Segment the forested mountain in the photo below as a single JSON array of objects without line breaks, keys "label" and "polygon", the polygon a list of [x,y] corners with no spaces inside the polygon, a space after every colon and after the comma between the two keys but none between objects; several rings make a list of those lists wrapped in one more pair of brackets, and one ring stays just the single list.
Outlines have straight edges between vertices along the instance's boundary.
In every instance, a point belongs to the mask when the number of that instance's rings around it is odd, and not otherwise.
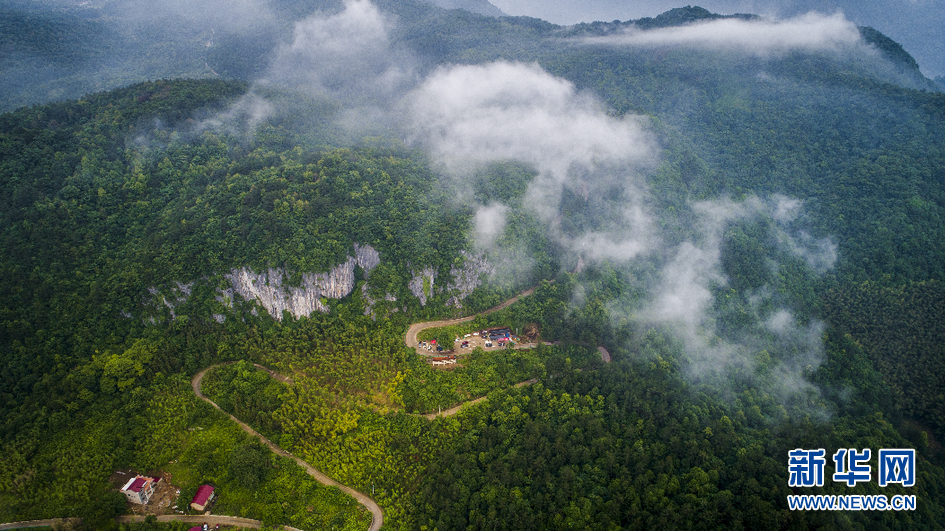
[{"label": "forested mountain", "polygon": [[[190,379],[208,367],[202,390],[222,408],[337,480],[377,499],[389,529],[940,528],[945,518],[945,401],[941,378],[945,256],[945,100],[895,39],[833,15],[778,22],[751,15],[724,16],[690,6],[644,20],[559,26],[528,17],[496,17],[414,1],[238,3],[228,14],[163,2],[142,16],[125,0],[84,6],[51,3],[42,9],[11,2],[3,11],[3,75],[20,78],[5,106],[70,97],[79,99],[21,107],[0,116],[0,242],[0,521],[81,515],[89,529],[114,527],[113,515],[129,510],[109,479],[118,468],[164,475],[181,488],[180,508],[203,482],[220,489],[215,512],[308,529],[364,529],[371,516],[340,491],[317,484],[291,461],[270,453],[193,393]],[[408,325],[485,311],[524,291],[517,303],[472,320],[425,332],[424,341],[504,326],[540,344],[533,349],[461,351],[459,366],[443,371],[404,343]],[[834,451],[871,448],[876,471],[880,448],[916,449],[916,486],[833,482]],[[915,511],[791,511],[787,495],[916,495]],[[825,486],[790,488],[788,451],[826,449]],[[489,399],[433,421],[425,416],[485,395]]]},{"label": "forested mountain", "polygon": [[447,9],[462,9],[474,13],[491,16],[505,16],[505,14],[497,7],[485,0],[438,0],[431,3]]},{"label": "forested mountain", "polygon": [[[73,98],[92,92],[160,78],[226,78],[249,81],[263,77],[274,50],[291,44],[294,25],[314,15],[338,13],[345,4],[340,0],[321,0],[303,3],[284,0],[248,0],[235,5],[217,0],[188,5],[172,0],[142,3],[138,0],[115,0],[99,3],[46,0],[39,2],[4,0],[0,3],[0,25],[5,53],[0,60],[0,78],[5,88],[0,99],[0,110],[8,111],[23,105]],[[559,47],[534,38],[534,33],[521,31],[524,27],[571,30],[527,17],[503,17],[501,11],[487,2],[441,3],[448,11],[421,0],[394,1],[380,0],[376,3],[398,21],[394,39],[402,40],[421,57],[432,52],[459,47],[459,51],[499,47],[506,58],[526,50],[535,51],[539,41],[549,53]],[[698,7],[686,6],[652,17],[621,23],[579,24],[573,28],[634,27],[645,29],[674,26],[723,17]],[[890,49],[924,88],[932,86],[921,76],[913,59],[885,36],[875,43],[882,50]],[[430,43],[431,31],[448,38],[444,42]],[[473,57],[450,57],[452,61],[469,62]],[[864,37],[869,42],[880,33],[873,31]]]},{"label": "forested mountain", "polygon": [[[937,77],[945,73],[945,60],[940,53],[945,37],[945,4],[932,0],[916,0],[905,2],[898,0],[875,0],[868,2],[853,0],[707,0],[698,4],[714,13],[750,13],[786,19],[803,15],[812,11],[828,14],[839,12],[858,25],[874,27],[903,45],[920,62],[927,77]],[[619,0],[561,0],[554,2],[537,2],[530,0],[494,0],[497,6],[512,15],[529,15],[560,24],[575,24],[580,22],[626,20],[649,16],[678,7],[680,3],[670,0],[651,0],[647,2],[627,2]]]}]

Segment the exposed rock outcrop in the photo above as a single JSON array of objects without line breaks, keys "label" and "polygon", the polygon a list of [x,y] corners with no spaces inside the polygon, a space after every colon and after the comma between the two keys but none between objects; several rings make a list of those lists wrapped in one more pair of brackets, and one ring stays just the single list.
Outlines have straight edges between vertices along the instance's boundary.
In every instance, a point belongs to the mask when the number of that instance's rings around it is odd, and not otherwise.
[{"label": "exposed rock outcrop", "polygon": [[152,302],[159,305],[162,304],[168,308],[172,319],[176,318],[176,308],[187,301],[192,292],[193,282],[185,284],[179,282],[175,282],[175,287],[171,288],[167,294],[163,293],[156,288],[149,288],[148,291],[152,297]]},{"label": "exposed rock outcrop", "polygon": [[[362,294],[364,301],[364,315],[368,315],[371,316],[372,320],[376,320],[375,307],[378,301],[370,296],[368,284],[366,283],[362,285]],[[390,293],[386,293],[384,299],[389,302],[397,302],[397,297]],[[397,311],[397,308],[393,308],[392,311]]]},{"label": "exposed rock outcrop", "polygon": [[[257,273],[245,268],[235,270],[224,276],[232,284],[232,291],[247,300],[257,300],[276,320],[281,320],[283,311],[287,311],[296,318],[309,315],[316,311],[326,312],[329,310],[322,299],[327,298],[341,299],[351,293],[354,287],[356,265],[368,272],[380,263],[379,253],[369,246],[355,245],[355,255],[326,273],[303,273],[301,284],[297,286],[286,285],[287,272],[281,268],[271,268],[263,272]],[[226,298],[228,289],[220,292]]]},{"label": "exposed rock outcrop", "polygon": [[[367,274],[380,264],[379,252],[370,246],[354,244],[354,256],[324,273],[303,273],[299,285],[289,285],[288,278],[293,275],[282,268],[272,268],[259,272],[246,268],[235,269],[224,275],[226,285],[217,289],[216,299],[222,307],[233,309],[236,295],[247,301],[256,301],[275,319],[280,320],[286,310],[295,318],[309,315],[317,311],[327,312],[326,299],[338,299],[346,297],[353,291],[355,283],[355,267],[361,267]],[[408,285],[410,291],[424,307],[435,294],[445,292],[451,295],[446,305],[462,308],[462,301],[481,285],[484,277],[494,274],[495,269],[481,253],[475,255],[462,251],[463,262],[460,267],[453,266],[450,270],[451,281],[444,286],[436,286],[438,270],[430,266],[413,272]],[[191,296],[194,283],[184,284],[177,282],[166,293],[156,288],[149,288],[150,297],[148,301],[152,307],[167,306],[172,319],[176,317],[175,310]],[[364,314],[376,319],[375,306],[378,301],[371,298],[365,283],[361,292],[365,302]],[[211,317],[221,323],[227,318],[227,313],[218,311]],[[383,300],[396,303],[397,297],[387,292]],[[402,309],[388,304],[389,313]],[[149,322],[158,322],[152,315]],[[122,313],[130,317],[131,313]]]},{"label": "exposed rock outcrop", "polygon": [[379,252],[369,245],[362,246],[358,244],[354,244],[355,256],[354,258],[357,265],[362,268],[365,272],[369,272],[380,264],[380,259]]},{"label": "exposed rock outcrop", "polygon": [[486,259],[484,253],[473,255],[462,250],[463,266],[458,268],[455,265],[451,267],[450,274],[453,281],[447,284],[446,289],[453,294],[446,302],[447,306],[462,307],[461,301],[467,297],[478,287],[482,284],[482,275],[492,276],[495,272],[495,268]]},{"label": "exposed rock outcrop", "polygon": [[430,267],[426,267],[419,272],[414,272],[412,277],[408,284],[411,293],[420,300],[421,306],[425,306],[428,300],[434,293],[434,285],[437,274],[437,269]]}]

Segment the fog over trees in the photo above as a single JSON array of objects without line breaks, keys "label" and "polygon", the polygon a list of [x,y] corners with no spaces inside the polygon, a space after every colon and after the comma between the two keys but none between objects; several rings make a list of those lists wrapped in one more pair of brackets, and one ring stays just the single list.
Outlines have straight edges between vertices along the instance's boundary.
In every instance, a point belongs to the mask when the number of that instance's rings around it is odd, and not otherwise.
[{"label": "fog over trees", "polygon": [[[410,0],[184,2],[118,0],[97,4],[6,2],[0,12],[3,44],[0,128],[0,462],[0,521],[80,516],[86,529],[135,528],[112,518],[131,509],[117,491],[116,470],[162,475],[173,486],[179,511],[203,483],[217,487],[214,512],[305,529],[366,529],[372,514],[341,490],[319,483],[295,462],[271,452],[193,392],[197,374],[207,397],[287,451],[380,504],[390,529],[730,529],[939,528],[945,519],[945,409],[941,323],[945,293],[945,97],[898,38],[839,11],[718,10],[687,6],[615,20],[562,25],[473,2],[461,10]],[[917,496],[915,511],[791,511],[789,495]],[[878,451],[915,449],[916,484],[880,486]],[[788,451],[823,449],[826,456],[824,485],[791,487]],[[837,450],[872,449],[873,478],[851,486],[833,478]],[[463,338],[501,327],[515,348],[502,345],[462,347]],[[416,349],[406,331],[429,322],[418,337],[431,349]],[[457,355],[456,364],[434,365],[430,357]]]}]

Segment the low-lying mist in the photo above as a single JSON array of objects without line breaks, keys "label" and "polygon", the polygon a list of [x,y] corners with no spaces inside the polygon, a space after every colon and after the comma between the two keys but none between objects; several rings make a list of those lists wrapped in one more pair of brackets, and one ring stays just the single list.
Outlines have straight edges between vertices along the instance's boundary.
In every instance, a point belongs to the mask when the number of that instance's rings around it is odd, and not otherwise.
[{"label": "low-lying mist", "polygon": [[[733,373],[783,400],[817,393],[806,378],[823,360],[822,324],[792,308],[777,280],[783,262],[808,270],[813,277],[828,271],[836,260],[836,247],[830,240],[807,235],[801,221],[802,203],[789,197],[721,197],[684,200],[671,209],[662,208],[649,182],[663,161],[658,130],[649,117],[635,114],[614,115],[597,97],[535,64],[502,60],[472,64],[447,65],[423,74],[409,52],[393,43],[390,36],[397,22],[366,0],[350,0],[340,13],[313,15],[295,24],[292,37],[276,50],[264,75],[257,79],[249,93],[228,112],[204,123],[203,127],[238,128],[248,135],[260,124],[284,113],[279,99],[290,93],[326,103],[332,124],[355,139],[364,134],[384,134],[426,154],[458,205],[474,210],[471,234],[475,246],[495,260],[497,275],[526,279],[534,263],[524,244],[509,236],[511,217],[531,216],[562,258],[562,267],[607,265],[628,278],[639,279],[639,270],[647,271],[640,292],[608,304],[612,322],[659,328],[677,337],[685,352],[681,367],[687,379],[721,385]],[[651,45],[719,46],[741,54],[784,53],[792,48],[855,46],[859,38],[855,28],[841,17],[808,16],[777,25],[743,26],[743,21],[615,36],[611,45]],[[483,195],[481,177],[492,165],[511,163],[527,169],[518,173],[521,193]],[[754,233],[753,265],[741,265],[741,225]]]},{"label": "low-lying mist", "polygon": [[683,50],[689,53],[707,53],[715,57],[726,57],[731,61],[761,61],[761,65],[795,57],[799,54],[818,56],[844,65],[844,69],[853,69],[859,75],[920,90],[935,90],[930,81],[924,78],[914,63],[909,64],[901,49],[893,51],[898,45],[883,37],[877,42],[868,42],[862,31],[874,36],[875,30],[860,28],[841,13],[825,14],[812,11],[790,18],[734,17],[702,20],[683,25],[643,29],[633,24],[606,35],[574,38],[574,41],[586,45],[655,53],[668,50]]}]

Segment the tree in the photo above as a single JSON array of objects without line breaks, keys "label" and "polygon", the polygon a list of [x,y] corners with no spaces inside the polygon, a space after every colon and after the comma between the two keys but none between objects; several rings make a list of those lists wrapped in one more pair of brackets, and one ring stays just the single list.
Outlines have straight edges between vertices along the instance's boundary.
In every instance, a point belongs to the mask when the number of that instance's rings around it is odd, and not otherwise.
[{"label": "tree", "polygon": [[241,446],[232,452],[227,469],[227,473],[232,480],[244,487],[251,490],[255,489],[265,478],[271,466],[268,449],[259,442],[255,441]]}]

